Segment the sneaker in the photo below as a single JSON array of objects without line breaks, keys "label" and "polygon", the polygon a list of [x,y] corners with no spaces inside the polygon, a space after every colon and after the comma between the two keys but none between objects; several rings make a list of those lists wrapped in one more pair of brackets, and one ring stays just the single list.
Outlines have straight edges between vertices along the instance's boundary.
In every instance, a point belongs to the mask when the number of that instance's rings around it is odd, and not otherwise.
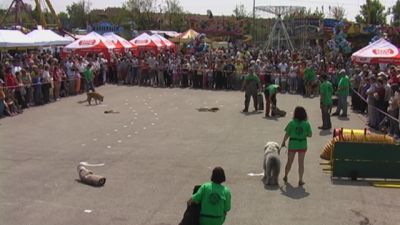
[{"label": "sneaker", "polygon": [[249,111],[247,109],[243,109],[242,111],[243,113],[247,113]]},{"label": "sneaker", "polygon": [[339,116],[339,113],[338,113],[334,112],[336,113],[331,114],[331,116]]}]

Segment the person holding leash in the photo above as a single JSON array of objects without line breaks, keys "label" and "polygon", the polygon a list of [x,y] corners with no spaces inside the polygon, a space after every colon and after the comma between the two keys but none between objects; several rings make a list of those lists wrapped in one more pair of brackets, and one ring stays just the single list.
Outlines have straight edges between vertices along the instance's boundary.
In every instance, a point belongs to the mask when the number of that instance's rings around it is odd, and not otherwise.
[{"label": "person holding leash", "polygon": [[310,124],[307,118],[307,113],[303,107],[297,106],[294,111],[294,116],[285,129],[285,135],[281,144],[281,148],[286,146],[286,140],[289,139],[288,152],[288,158],[287,163],[285,169],[285,175],[283,179],[286,184],[288,180],[288,175],[295,157],[296,153],[298,153],[298,160],[299,170],[298,168],[299,176],[299,180],[298,185],[301,186],[305,184],[303,179],[304,169],[304,164],[305,154],[307,150],[307,137],[312,137],[312,132]]}]

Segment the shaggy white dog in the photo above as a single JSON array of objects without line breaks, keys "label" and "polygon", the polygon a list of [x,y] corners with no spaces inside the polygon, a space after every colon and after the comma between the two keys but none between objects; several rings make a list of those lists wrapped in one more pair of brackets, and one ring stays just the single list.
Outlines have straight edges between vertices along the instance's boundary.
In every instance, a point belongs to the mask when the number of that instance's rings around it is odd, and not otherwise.
[{"label": "shaggy white dog", "polygon": [[278,179],[280,171],[281,164],[279,156],[280,152],[280,146],[275,142],[269,142],[265,145],[264,152],[264,161],[263,165],[264,169],[264,175],[263,179],[262,179],[265,185],[278,185]]}]

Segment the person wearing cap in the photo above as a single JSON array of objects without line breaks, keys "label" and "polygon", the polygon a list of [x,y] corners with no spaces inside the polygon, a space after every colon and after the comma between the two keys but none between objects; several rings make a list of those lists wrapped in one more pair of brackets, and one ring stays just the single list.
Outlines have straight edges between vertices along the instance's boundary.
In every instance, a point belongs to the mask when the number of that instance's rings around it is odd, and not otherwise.
[{"label": "person wearing cap", "polygon": [[[346,74],[346,71],[343,69],[341,69],[339,73],[339,80],[337,93],[338,99],[338,104],[336,110],[337,111],[331,115],[334,116],[347,117],[347,97],[349,96],[350,90],[351,87],[349,78]],[[342,114],[339,113],[342,112]]]},{"label": "person wearing cap", "polygon": [[318,127],[319,129],[326,130],[331,129],[331,124],[330,113],[329,113],[331,109],[333,101],[332,102],[333,88],[332,83],[328,81],[328,78],[326,74],[322,74],[320,78],[321,78],[322,82],[320,86],[320,105],[322,116],[322,126]]},{"label": "person wearing cap", "polygon": [[250,69],[250,74],[247,75],[244,80],[242,87],[242,91],[245,91],[245,99],[244,106],[245,106],[242,112],[248,112],[249,105],[251,96],[253,98],[253,102],[255,110],[256,112],[258,109],[258,105],[257,94],[261,87],[260,79],[259,78],[256,74],[254,63],[253,64]]},{"label": "person wearing cap", "polygon": [[200,225],[221,225],[225,222],[226,216],[228,212],[231,208],[231,193],[230,189],[222,184],[226,179],[225,173],[223,167],[215,167],[212,172],[211,178],[211,182],[207,182],[201,185],[197,192],[188,200],[188,205],[196,204],[200,204]]}]

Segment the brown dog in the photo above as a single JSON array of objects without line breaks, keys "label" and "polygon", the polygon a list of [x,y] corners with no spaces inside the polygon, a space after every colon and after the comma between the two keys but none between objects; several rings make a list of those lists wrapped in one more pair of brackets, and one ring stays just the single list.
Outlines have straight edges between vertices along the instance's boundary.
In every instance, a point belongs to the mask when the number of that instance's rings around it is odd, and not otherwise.
[{"label": "brown dog", "polygon": [[97,106],[99,100],[99,102],[103,102],[104,97],[98,93],[96,92],[88,92],[87,95],[87,101],[89,104],[90,106],[91,104],[92,99],[94,99]]}]

